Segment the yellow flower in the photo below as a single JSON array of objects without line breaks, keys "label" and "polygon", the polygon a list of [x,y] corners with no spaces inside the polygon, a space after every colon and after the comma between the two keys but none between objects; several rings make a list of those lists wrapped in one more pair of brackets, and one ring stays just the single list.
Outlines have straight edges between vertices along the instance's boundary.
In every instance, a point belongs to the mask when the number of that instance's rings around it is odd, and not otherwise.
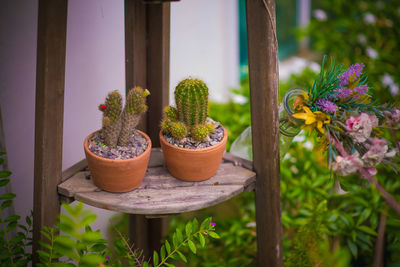
[{"label": "yellow flower", "polygon": [[325,131],[323,127],[324,124],[329,124],[330,122],[330,116],[320,111],[318,111],[312,112],[308,107],[304,106],[303,107],[304,113],[297,113],[293,114],[293,117],[299,119],[305,120],[305,123],[303,127],[305,129],[310,129],[310,135],[312,131],[316,128],[317,128],[323,135]]}]

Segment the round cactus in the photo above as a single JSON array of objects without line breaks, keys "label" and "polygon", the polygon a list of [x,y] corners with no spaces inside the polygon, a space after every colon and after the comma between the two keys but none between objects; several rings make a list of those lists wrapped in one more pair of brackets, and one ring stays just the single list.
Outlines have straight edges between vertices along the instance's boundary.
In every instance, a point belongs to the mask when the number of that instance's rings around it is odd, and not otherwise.
[{"label": "round cactus", "polygon": [[207,125],[198,125],[192,129],[191,134],[193,138],[194,139],[198,141],[202,141],[206,139],[208,136],[210,132],[209,133],[209,129]]},{"label": "round cactus", "polygon": [[177,109],[171,106],[166,106],[164,109],[164,117],[170,120],[175,121],[177,120]]},{"label": "round cactus", "polygon": [[179,121],[183,121],[187,127],[191,128],[199,124],[203,124],[208,116],[208,88],[204,82],[198,79],[189,78],[182,81],[176,86],[175,91],[175,100],[177,109],[178,119]]},{"label": "round cactus", "polygon": [[161,130],[165,133],[171,133],[172,131],[172,122],[166,119],[165,119],[161,121],[161,126],[160,124]]},{"label": "round cactus", "polygon": [[182,138],[186,137],[188,132],[186,127],[184,123],[180,122],[171,122],[171,132],[172,136],[178,139],[182,139]]}]

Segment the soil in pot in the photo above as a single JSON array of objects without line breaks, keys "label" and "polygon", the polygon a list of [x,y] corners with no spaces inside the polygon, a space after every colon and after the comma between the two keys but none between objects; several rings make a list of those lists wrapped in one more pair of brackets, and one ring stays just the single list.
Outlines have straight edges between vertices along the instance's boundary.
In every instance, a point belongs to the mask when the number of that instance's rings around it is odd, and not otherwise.
[{"label": "soil in pot", "polygon": [[[90,135],[85,139],[84,146],[85,153],[92,179],[95,185],[103,190],[111,192],[126,192],[134,189],[140,185],[147,169],[151,148],[151,142],[149,137],[140,131],[135,131],[131,138],[130,144],[126,147],[118,147],[111,149],[106,146],[102,145],[102,139],[98,132],[96,132]],[[100,156],[96,154],[105,155],[105,157]]]},{"label": "soil in pot", "polygon": [[190,137],[187,137],[180,140],[160,132],[160,141],[167,167],[173,177],[186,181],[203,181],[209,179],[217,172],[225,150],[227,138],[227,133],[220,123],[207,118],[207,123],[213,123],[215,130],[206,141],[199,142],[194,140]]}]

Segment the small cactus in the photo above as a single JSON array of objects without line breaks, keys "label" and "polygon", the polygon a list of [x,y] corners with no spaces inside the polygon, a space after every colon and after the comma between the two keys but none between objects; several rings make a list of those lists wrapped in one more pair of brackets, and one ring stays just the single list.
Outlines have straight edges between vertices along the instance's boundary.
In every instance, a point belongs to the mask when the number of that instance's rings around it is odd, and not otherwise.
[{"label": "small cactus", "polygon": [[144,90],[138,86],[129,91],[126,99],[126,103],[123,112],[122,109],[122,97],[118,91],[112,91],[107,96],[104,104],[99,104],[99,110],[103,112],[102,128],[101,133],[104,139],[104,142],[108,147],[113,148],[117,146],[117,144],[121,146],[127,146],[129,143],[129,139],[138,123],[140,118],[140,115],[148,109],[145,103],[146,98],[149,94],[148,89]]},{"label": "small cactus", "polygon": [[121,130],[122,123],[120,118],[122,111],[122,97],[118,91],[112,91],[107,96],[104,104],[99,104],[99,110],[103,112],[102,129],[102,134],[105,140],[105,144],[110,147],[114,147],[117,145],[119,134]]},{"label": "small cactus", "polygon": [[205,83],[201,80],[188,78],[180,82],[175,89],[175,96],[176,108],[168,106],[164,109],[164,118],[160,125],[163,132],[168,133],[175,137],[180,139],[190,134],[195,140],[201,141],[207,138],[214,130],[213,124],[206,124],[206,120],[208,115],[208,89]]},{"label": "small cactus", "polygon": [[130,141],[129,139],[133,132],[139,122],[141,114],[145,112],[147,109],[146,103],[145,105],[146,98],[149,94],[148,89],[144,90],[140,87],[134,87],[129,91],[127,95],[126,102],[124,110],[122,114],[122,127],[121,132],[119,136],[118,145],[123,146],[127,146]]}]

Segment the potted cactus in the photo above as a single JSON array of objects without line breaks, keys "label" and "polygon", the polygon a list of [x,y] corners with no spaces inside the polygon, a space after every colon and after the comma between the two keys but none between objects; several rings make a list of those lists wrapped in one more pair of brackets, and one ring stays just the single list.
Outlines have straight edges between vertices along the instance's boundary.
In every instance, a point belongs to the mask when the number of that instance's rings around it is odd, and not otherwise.
[{"label": "potted cactus", "polygon": [[161,124],[160,141],[167,167],[172,176],[185,181],[203,181],[213,176],[217,171],[221,162],[225,149],[227,140],[227,131],[219,123],[214,121],[208,117],[208,89],[205,83],[198,79],[189,78],[180,82],[174,90],[176,107],[168,106],[164,109],[164,115]]},{"label": "potted cactus", "polygon": [[144,133],[135,129],[139,121],[141,116],[147,109],[145,102],[149,91],[136,86],[128,92],[124,109],[122,102],[122,97],[118,91],[113,91],[108,94],[104,104],[99,104],[99,110],[103,112],[102,129],[91,134],[84,140],[84,149],[92,179],[95,185],[101,189],[111,192],[124,192],[132,190],[140,185],[146,171],[150,155],[151,147],[151,139]]}]

